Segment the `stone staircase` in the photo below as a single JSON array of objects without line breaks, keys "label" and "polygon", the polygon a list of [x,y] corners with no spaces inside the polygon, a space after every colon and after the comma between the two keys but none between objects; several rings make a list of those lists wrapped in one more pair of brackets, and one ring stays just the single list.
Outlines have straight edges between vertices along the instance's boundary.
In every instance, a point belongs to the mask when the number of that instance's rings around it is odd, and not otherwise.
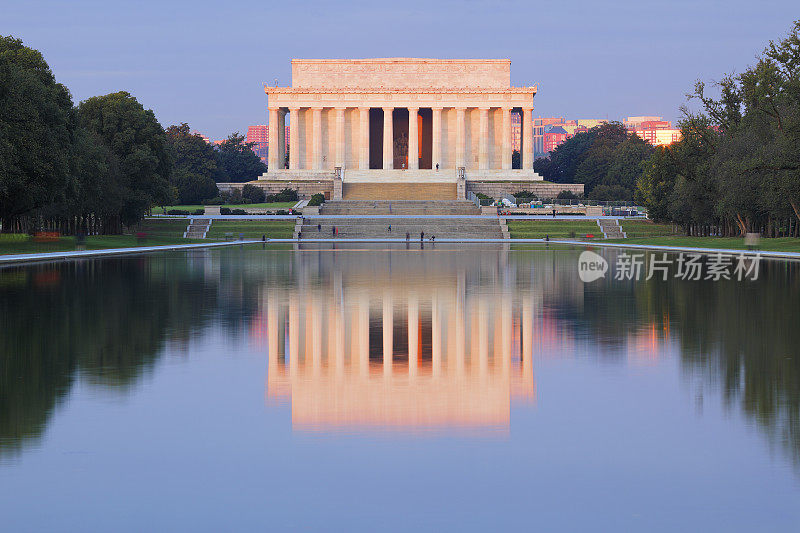
[{"label": "stone staircase", "polygon": [[[421,217],[413,218],[391,217],[355,218],[332,218],[312,217],[305,219],[300,229],[300,239],[317,239],[348,238],[363,239],[378,238],[405,239],[407,232],[411,241],[419,241],[421,232],[424,232],[426,242],[433,236],[437,238],[498,239],[504,238],[497,218],[476,218],[472,217],[456,218],[429,218]],[[334,227],[339,231],[334,238]]]},{"label": "stone staircase", "polygon": [[319,215],[363,215],[367,216],[378,215],[480,215],[480,208],[468,200],[432,200],[420,201],[398,200],[335,200],[326,202],[320,207]]},{"label": "stone staircase", "polygon": [[626,238],[626,235],[619,224],[617,219],[613,218],[611,219],[597,219],[597,223],[606,239],[621,239]]},{"label": "stone staircase", "polygon": [[455,200],[457,196],[457,183],[419,183],[409,182],[407,183],[343,183],[342,194],[343,200],[370,200],[376,198],[392,200],[413,200],[421,198],[429,198],[433,200]]},{"label": "stone staircase", "polygon": [[200,239],[204,239],[211,225],[211,219],[207,218],[194,218],[189,220],[189,224],[186,231],[184,233],[184,238]]}]

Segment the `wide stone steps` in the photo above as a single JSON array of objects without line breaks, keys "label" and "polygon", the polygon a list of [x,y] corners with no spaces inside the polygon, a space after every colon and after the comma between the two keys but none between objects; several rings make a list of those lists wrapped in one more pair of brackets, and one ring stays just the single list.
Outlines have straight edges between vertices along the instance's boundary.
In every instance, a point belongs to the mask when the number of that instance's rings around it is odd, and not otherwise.
[{"label": "wide stone steps", "polygon": [[320,209],[320,214],[327,215],[366,215],[370,216],[377,215],[473,215],[480,214],[480,209],[471,202],[465,201],[345,201],[328,201]]},{"label": "wide stone steps", "polygon": [[623,231],[617,220],[618,219],[598,219],[598,224],[606,239],[621,239],[626,238],[626,234]]},{"label": "wide stone steps", "polygon": [[469,218],[461,219],[431,219],[427,218],[405,219],[312,219],[307,219],[301,228],[301,238],[334,238],[334,228],[338,229],[336,237],[341,238],[405,238],[407,232],[411,240],[418,240],[421,231],[425,233],[426,239],[433,235],[439,238],[453,238],[498,239],[502,238],[501,227],[498,220]]},{"label": "wide stone steps", "polygon": [[204,239],[211,225],[211,219],[204,218],[206,219],[190,219],[185,233],[184,234],[184,238],[200,239]]},{"label": "wide stone steps", "polygon": [[342,196],[343,200],[371,200],[376,198],[394,200],[416,200],[422,198],[428,198],[436,200],[456,200],[457,188],[456,183],[410,183],[343,183]]}]

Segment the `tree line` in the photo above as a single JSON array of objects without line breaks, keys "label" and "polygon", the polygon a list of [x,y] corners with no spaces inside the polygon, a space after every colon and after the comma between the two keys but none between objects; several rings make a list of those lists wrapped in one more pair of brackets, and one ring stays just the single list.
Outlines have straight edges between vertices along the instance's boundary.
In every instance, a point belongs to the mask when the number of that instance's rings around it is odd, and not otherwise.
[{"label": "tree line", "polygon": [[584,195],[593,200],[632,200],[642,165],[653,153],[653,147],[640,137],[630,134],[620,122],[610,122],[576,134],[554,149],[547,158],[537,158],[534,163],[534,169],[547,180],[557,183],[584,183]]},{"label": "tree line", "polygon": [[684,105],[681,124],[682,140],[669,146],[658,148],[645,164],[636,187],[636,199],[647,207],[652,218],[681,224],[689,235],[742,235],[749,232],[758,232],[767,237],[800,236],[800,21],[796,21],[786,37],[776,42],[772,40],[754,64],[739,75],[728,74],[715,84],[718,95],[710,97],[703,82],[698,81],[689,97],[699,104],[700,111],[691,111]]},{"label": "tree line", "polygon": [[57,81],[41,53],[23,45],[22,41],[10,36],[0,36],[0,231],[30,233],[39,230],[51,230],[66,233],[105,234],[122,232],[123,228],[136,225],[153,206],[175,203],[197,203],[218,195],[216,182],[248,182],[267,170],[240,133],[235,133],[217,147],[211,146],[198,135],[191,134],[187,123],[163,129],[153,113],[125,91],[93,97],[74,105],[69,90]]}]

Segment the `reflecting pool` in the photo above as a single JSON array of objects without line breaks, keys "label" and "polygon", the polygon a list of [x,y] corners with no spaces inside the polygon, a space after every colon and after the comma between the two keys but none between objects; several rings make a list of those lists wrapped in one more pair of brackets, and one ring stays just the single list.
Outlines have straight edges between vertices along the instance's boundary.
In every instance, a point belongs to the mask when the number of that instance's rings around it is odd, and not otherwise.
[{"label": "reflecting pool", "polygon": [[[758,280],[617,280],[610,276],[585,284],[578,276],[579,248],[424,245],[394,247],[282,248],[259,245],[0,268],[0,528],[4,531],[52,530],[96,531],[289,529],[328,530],[693,530],[797,531],[800,522],[800,263],[761,260]],[[622,252],[594,250],[612,264]]]}]

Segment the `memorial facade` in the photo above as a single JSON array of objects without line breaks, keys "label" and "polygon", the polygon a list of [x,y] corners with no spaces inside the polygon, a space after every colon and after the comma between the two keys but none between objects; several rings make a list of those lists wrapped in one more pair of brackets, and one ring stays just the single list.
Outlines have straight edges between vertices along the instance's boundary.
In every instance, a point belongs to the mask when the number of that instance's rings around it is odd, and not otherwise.
[{"label": "memorial facade", "polygon": [[[331,60],[292,59],[292,87],[264,87],[268,97],[270,146],[268,172],[261,176],[260,182],[319,181],[331,180],[346,184],[460,183],[457,194],[462,197],[469,182],[510,182],[531,183],[543,179],[533,171],[532,116],[536,86],[512,87],[510,83],[510,59],[479,59],[453,60],[399,58]],[[511,113],[522,116],[522,152],[517,163],[513,163],[511,139]],[[284,152],[286,124],[290,124],[289,155]]]}]

